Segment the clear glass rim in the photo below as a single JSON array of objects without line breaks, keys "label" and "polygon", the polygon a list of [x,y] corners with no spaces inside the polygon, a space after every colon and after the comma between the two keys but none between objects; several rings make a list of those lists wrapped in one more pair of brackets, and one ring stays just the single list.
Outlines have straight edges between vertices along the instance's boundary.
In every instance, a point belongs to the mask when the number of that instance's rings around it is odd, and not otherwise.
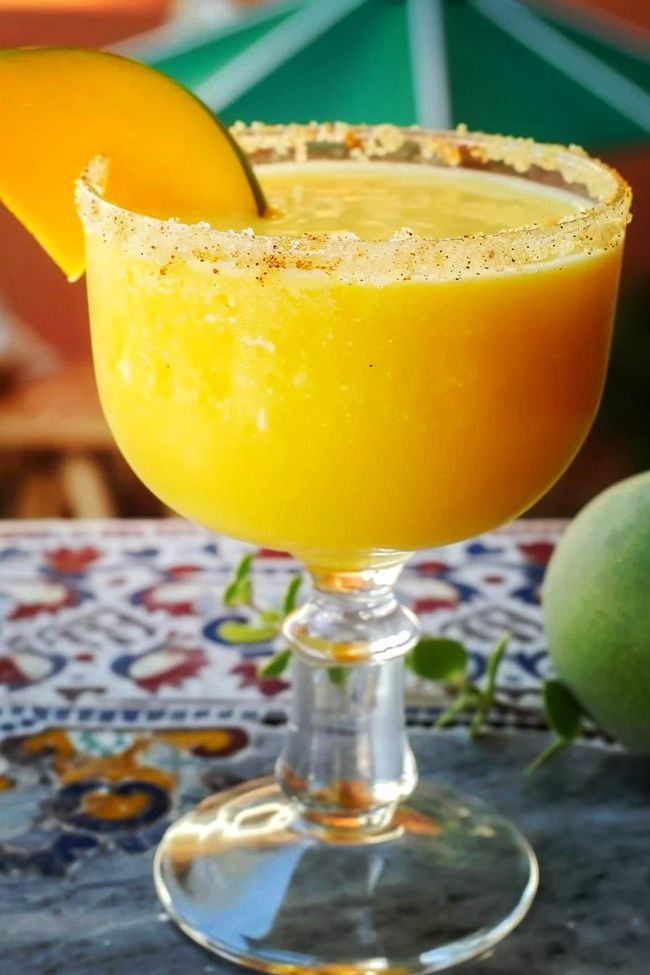
[{"label": "clear glass rim", "polygon": [[305,234],[298,236],[255,235],[252,230],[218,231],[206,223],[188,224],[176,219],[164,220],[126,210],[103,196],[108,161],[99,157],[92,161],[77,182],[76,202],[86,235],[99,235],[105,240],[118,240],[127,251],[166,267],[177,258],[208,273],[219,273],[219,269],[262,276],[281,270],[331,276],[339,280],[382,283],[411,280],[448,280],[523,269],[529,266],[601,252],[620,245],[630,215],[631,189],[615,170],[578,147],[538,143],[533,140],[467,131],[463,125],[449,132],[391,126],[355,126],[340,122],[281,125],[235,123],[231,131],[254,165],[278,162],[307,162],[330,157],[361,161],[395,161],[500,172],[568,190],[584,197],[589,207],[549,225],[533,224],[492,234],[457,237],[425,238],[403,230],[386,240],[363,240],[352,234]]}]

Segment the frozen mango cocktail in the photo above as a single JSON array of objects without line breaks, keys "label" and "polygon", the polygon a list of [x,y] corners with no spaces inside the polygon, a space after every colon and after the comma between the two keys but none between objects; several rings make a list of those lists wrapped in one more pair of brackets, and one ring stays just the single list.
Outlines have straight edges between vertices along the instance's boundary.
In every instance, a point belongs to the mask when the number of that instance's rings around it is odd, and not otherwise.
[{"label": "frozen mango cocktail", "polygon": [[[341,567],[385,550],[411,550],[462,539],[514,517],[544,493],[572,459],[591,425],[603,388],[622,247],[620,237],[584,219],[585,197],[523,179],[458,166],[374,159],[383,139],[398,139],[411,155],[457,150],[462,159],[463,135],[440,138],[391,130],[358,132],[342,127],[237,133],[244,146],[276,140],[277,146],[344,145],[353,137],[363,147],[363,158],[332,161],[316,151],[315,158],[262,164],[256,170],[270,206],[267,216],[212,219],[210,229],[139,220],[82,188],[80,198],[87,234],[88,279],[97,376],[104,406],[119,445],[142,479],[174,509],[217,530]],[[531,146],[485,140],[488,152],[519,151],[524,160],[535,154]]]}]

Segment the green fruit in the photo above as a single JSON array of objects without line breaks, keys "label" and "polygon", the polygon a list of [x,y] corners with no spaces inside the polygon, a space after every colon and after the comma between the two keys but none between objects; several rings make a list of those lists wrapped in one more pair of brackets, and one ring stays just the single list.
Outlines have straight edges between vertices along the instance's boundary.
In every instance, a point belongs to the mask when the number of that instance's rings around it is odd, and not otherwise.
[{"label": "green fruit", "polygon": [[543,613],[551,657],[560,677],[599,726],[633,751],[650,752],[650,475],[649,471],[612,486],[590,502],[573,521],[555,551],[548,568],[542,592]]}]

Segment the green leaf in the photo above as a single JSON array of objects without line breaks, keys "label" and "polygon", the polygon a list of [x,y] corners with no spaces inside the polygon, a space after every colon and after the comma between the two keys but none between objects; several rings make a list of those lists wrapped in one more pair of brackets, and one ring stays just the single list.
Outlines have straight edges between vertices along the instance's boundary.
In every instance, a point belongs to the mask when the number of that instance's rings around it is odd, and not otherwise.
[{"label": "green leaf", "polygon": [[275,626],[276,630],[279,630],[279,625],[283,619],[283,615],[280,611],[273,609],[263,609],[265,610],[260,610],[259,615],[260,622],[266,624]]},{"label": "green leaf", "polygon": [[490,709],[486,702],[485,694],[481,693],[476,709],[468,728],[469,737],[474,740],[482,733],[483,726]]},{"label": "green leaf", "polygon": [[545,681],[543,688],[543,704],[545,713],[550,726],[556,732],[557,736],[530,764],[526,770],[526,774],[531,774],[549,762],[558,754],[567,748],[581,734],[583,713],[582,708],[573,695],[560,681],[552,679]]},{"label": "green leaf", "polygon": [[487,679],[487,684],[484,692],[490,696],[490,703],[493,700],[496,687],[496,682],[500,665],[505,655],[510,637],[510,633],[505,631],[502,635],[489,656],[486,669]]},{"label": "green leaf", "polygon": [[471,710],[475,708],[480,697],[480,693],[475,687],[469,687],[460,694],[452,704],[441,713],[434,725],[434,728],[441,729],[447,727],[461,712]]},{"label": "green leaf", "polygon": [[543,687],[543,703],[545,714],[552,729],[563,739],[572,739],[580,733],[582,726],[582,709],[572,693],[558,680],[547,680]]},{"label": "green leaf", "polygon": [[243,556],[235,570],[234,579],[239,582],[246,579],[250,576],[253,561],[254,557],[254,553],[249,553]]},{"label": "green leaf", "polygon": [[273,655],[268,661],[261,665],[258,672],[263,677],[275,677],[281,675],[286,669],[290,662],[291,658],[292,652],[288,647]]},{"label": "green leaf", "polygon": [[452,639],[432,637],[423,637],[408,654],[406,659],[407,665],[415,674],[426,679],[451,683],[457,682],[463,677],[467,664],[468,657],[467,652],[463,644]]},{"label": "green leaf", "polygon": [[252,598],[252,584],[250,579],[246,578],[242,578],[241,580],[235,579],[226,587],[222,597],[222,601],[226,607],[234,607],[251,604]]},{"label": "green leaf", "polygon": [[560,737],[554,738],[551,742],[528,766],[525,770],[525,775],[530,775],[549,762],[573,743],[575,736],[570,737]]},{"label": "green leaf", "polygon": [[266,678],[276,677],[282,674],[290,663],[292,651],[288,648],[278,652],[259,668],[258,672],[261,677]]},{"label": "green leaf", "polygon": [[232,607],[251,604],[253,593],[252,581],[250,575],[254,554],[249,552],[240,561],[236,567],[231,578],[224,591],[222,598],[222,602],[227,606]]},{"label": "green leaf", "polygon": [[295,575],[288,584],[284,597],[283,604],[283,611],[285,615],[287,615],[294,610],[296,605],[298,592],[302,584],[302,575]]},{"label": "green leaf", "polygon": [[498,673],[501,664],[504,658],[510,636],[509,632],[504,632],[489,655],[486,670],[487,682],[485,687],[479,694],[476,710],[469,727],[469,735],[473,740],[481,733],[484,723],[494,703]]},{"label": "green leaf", "polygon": [[245,644],[268,641],[274,639],[277,635],[277,627],[271,625],[259,626],[252,624],[239,622],[234,620],[226,620],[218,627],[218,634],[220,638],[231,644]]},{"label": "green leaf", "polygon": [[328,675],[331,682],[336,685],[343,685],[346,680],[346,668],[341,666],[328,667]]}]

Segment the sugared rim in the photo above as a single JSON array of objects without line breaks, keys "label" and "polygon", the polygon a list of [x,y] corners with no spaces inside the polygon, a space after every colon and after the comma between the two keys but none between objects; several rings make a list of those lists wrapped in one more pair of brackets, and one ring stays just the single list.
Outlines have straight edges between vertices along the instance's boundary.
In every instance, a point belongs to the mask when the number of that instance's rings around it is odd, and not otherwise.
[{"label": "sugared rim", "polygon": [[617,172],[578,148],[546,144],[527,139],[468,132],[463,126],[449,132],[391,126],[351,126],[341,122],[303,125],[269,126],[259,123],[233,125],[232,133],[255,164],[322,159],[324,151],[352,160],[396,160],[422,164],[479,169],[484,166],[582,194],[589,208],[550,224],[525,226],[496,233],[459,237],[423,238],[403,228],[388,240],[363,240],[352,234],[308,234],[278,237],[255,235],[252,230],[220,232],[206,223],[186,224],[177,220],[162,220],[131,212],[105,199],[102,193],[106,162],[97,158],[77,182],[77,207],[87,234],[119,242],[126,252],[167,268],[178,259],[208,273],[254,273],[259,281],[281,270],[332,277],[341,282],[355,281],[380,284],[410,280],[447,280],[501,273],[601,252],[619,245],[629,218],[631,189]]}]

